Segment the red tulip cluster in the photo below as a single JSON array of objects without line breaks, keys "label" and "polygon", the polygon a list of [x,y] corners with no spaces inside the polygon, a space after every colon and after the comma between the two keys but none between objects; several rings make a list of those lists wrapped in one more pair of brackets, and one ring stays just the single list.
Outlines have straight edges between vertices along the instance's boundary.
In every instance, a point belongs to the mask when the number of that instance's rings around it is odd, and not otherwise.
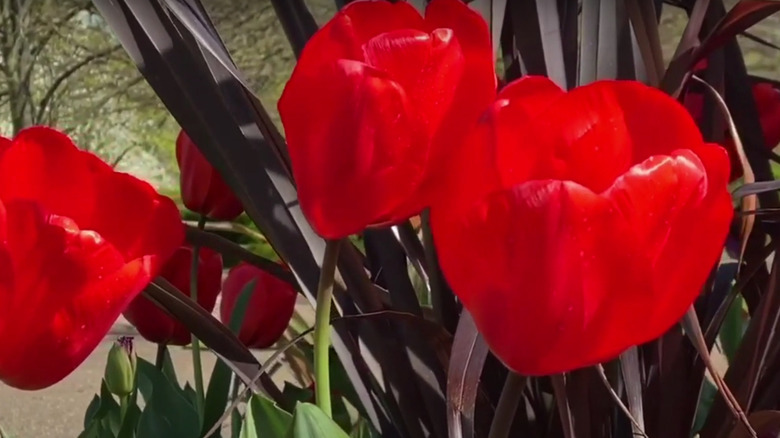
[{"label": "red tulip cluster", "polygon": [[[222,292],[220,312],[221,319],[225,326],[229,323],[236,301],[246,285],[254,279],[255,283],[244,317],[238,337],[249,348],[267,348],[276,342],[282,335],[288,326],[296,303],[297,293],[291,285],[254,266],[242,263],[232,269],[223,282],[222,279],[223,267],[221,255],[205,248],[200,248],[199,255],[197,289],[197,303],[209,312],[213,312],[218,295]],[[146,298],[139,295],[127,308],[124,315],[145,339],[156,343],[170,345],[188,345],[191,340],[191,333],[185,326],[171,317]],[[190,296],[191,288],[190,274],[192,259],[192,249],[188,247],[181,247],[162,269],[161,275],[185,295]]]},{"label": "red tulip cluster", "polygon": [[496,355],[518,373],[537,375],[561,372],[611,359],[629,347],[657,338],[673,325],[691,305],[720,254],[733,212],[728,190],[729,158],[723,147],[704,143],[695,123],[682,105],[656,89],[628,81],[602,81],[565,92],[543,77],[527,77],[505,86],[497,97],[492,50],[487,26],[480,16],[459,0],[432,0],[423,17],[406,2],[351,2],[309,40],[278,105],[286,132],[301,206],[316,232],[327,238],[342,238],[371,226],[399,223],[429,206],[436,246],[443,272]]},{"label": "red tulip cluster", "polygon": [[[222,290],[221,316],[224,323],[228,324],[236,301],[244,286],[252,280],[257,281],[245,315],[239,338],[247,346],[253,348],[265,348],[276,342],[287,327],[294,311],[297,294],[292,286],[251,265],[242,264],[231,270],[223,284],[223,264],[221,255],[206,248],[200,248],[198,253],[197,282],[197,303],[211,313],[214,309],[218,296]],[[176,140],[176,152],[181,174],[181,193],[185,206],[192,211],[217,220],[233,220],[243,212],[242,204],[232,192],[214,167],[209,163],[183,129]],[[185,326],[171,317],[146,298],[139,295],[127,308],[124,315],[137,329],[144,338],[155,343],[171,345],[188,345],[191,340],[191,333]],[[192,247],[184,246],[179,249],[162,269],[161,275],[187,296],[191,296],[191,281]]]},{"label": "red tulip cluster", "polygon": [[[687,109],[661,91],[629,81],[601,81],[566,92],[544,77],[527,77],[508,84],[497,94],[493,51],[486,22],[459,0],[431,0],[423,17],[407,2],[351,2],[310,39],[279,102],[301,206],[314,229],[325,238],[343,238],[369,227],[396,224],[430,207],[432,228],[442,271],[496,355],[518,373],[533,375],[557,373],[609,360],[631,346],[650,341],[666,332],[688,310],[720,255],[733,213],[727,186],[730,176],[729,156],[722,146],[705,143]],[[0,380],[17,388],[38,389],[57,383],[79,365],[96,346],[122,311],[150,341],[185,345],[191,338],[186,328],[137,294],[158,274],[189,294],[192,249],[183,246],[183,229],[176,205],[141,181],[113,169],[90,153],[80,151],[66,136],[49,128],[29,128],[12,139],[0,139]],[[222,283],[222,256],[201,248],[198,261],[198,302],[210,312],[222,288],[221,319],[229,320],[241,292],[252,279],[256,281],[239,337],[250,347],[267,347],[279,338],[290,321],[297,293],[291,286],[250,265],[237,266]],[[193,211],[215,219],[232,220],[242,212],[241,203],[183,131],[176,142],[183,202]],[[768,146],[779,142],[777,92],[759,87],[755,88]]]}]

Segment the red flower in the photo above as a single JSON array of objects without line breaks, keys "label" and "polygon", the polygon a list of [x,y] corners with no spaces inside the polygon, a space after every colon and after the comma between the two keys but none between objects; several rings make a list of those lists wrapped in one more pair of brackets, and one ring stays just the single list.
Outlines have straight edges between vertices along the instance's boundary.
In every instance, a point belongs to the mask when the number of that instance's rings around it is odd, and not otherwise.
[{"label": "red flower", "polygon": [[[770,150],[775,148],[780,142],[780,92],[772,83],[760,82],[752,85],[752,93],[758,110],[765,146]],[[729,154],[731,165],[730,182],[739,179],[744,175],[740,159],[733,139],[727,130],[724,145]],[[697,122],[701,119],[705,97],[702,93],[689,90],[684,96],[683,101],[685,106]]]},{"label": "red flower", "polygon": [[217,220],[231,221],[237,218],[244,210],[242,203],[233,193],[217,171],[207,160],[185,132],[181,130],[176,141],[176,156],[180,171],[180,183],[182,200],[187,209]]},{"label": "red flower", "polygon": [[447,162],[458,150],[463,137],[495,96],[496,80],[489,30],[483,19],[459,0],[434,0],[428,5],[424,18],[406,2],[364,1],[350,3],[310,39],[279,102],[279,110],[286,133],[301,206],[315,230],[325,238],[338,238],[359,232],[367,226],[396,223],[418,213],[442,190],[446,189]]},{"label": "red flower", "polygon": [[442,268],[453,289],[471,313],[490,347],[511,369],[526,375],[553,374],[609,360],[630,346],[650,341],[667,331],[691,305],[721,252],[733,212],[727,185],[729,166],[727,154],[720,146],[704,143],[694,122],[683,107],[664,93],[635,82],[602,81],[565,93],[546,78],[529,77],[507,85],[466,143],[472,146],[471,173],[453,192],[469,200],[455,203],[445,199],[432,208],[433,231]]},{"label": "red flower", "polygon": [[242,291],[252,280],[256,281],[238,337],[247,346],[251,348],[266,348],[274,344],[282,335],[288,326],[294,311],[297,295],[296,291],[287,283],[252,265],[242,263],[232,269],[224,282],[220,311],[221,320],[224,324],[228,324],[237,301]]},{"label": "red flower", "polygon": [[[137,296],[124,312],[126,319],[133,324],[144,338],[154,343],[173,345],[188,345],[191,341],[191,333],[186,327],[143,296]],[[221,255],[207,248],[200,248],[199,253],[198,280],[198,294],[197,301],[199,305],[209,312],[213,311],[221,286],[223,264]],[[188,246],[182,246],[175,252],[173,256],[162,269],[161,275],[183,293],[190,297],[191,291],[190,271],[192,260],[192,248]]]},{"label": "red flower", "polygon": [[23,389],[40,389],[57,383],[77,367],[101,341],[124,308],[150,281],[183,240],[184,233],[177,207],[171,200],[156,193],[151,186],[131,176],[117,172],[92,154],[78,150],[67,136],[44,126],[22,130],[13,140],[0,139],[0,301],[0,379],[12,386]]}]

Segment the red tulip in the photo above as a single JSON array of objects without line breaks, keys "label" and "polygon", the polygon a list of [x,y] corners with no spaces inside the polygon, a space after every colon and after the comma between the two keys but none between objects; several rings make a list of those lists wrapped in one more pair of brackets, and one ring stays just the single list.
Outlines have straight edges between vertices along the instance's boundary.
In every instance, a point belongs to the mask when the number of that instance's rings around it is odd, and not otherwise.
[{"label": "red tulip", "polygon": [[22,131],[12,140],[0,139],[0,300],[0,379],[9,385],[22,389],[40,389],[55,384],[75,369],[98,345],[122,311],[159,271],[183,240],[184,234],[178,209],[171,200],[156,193],[151,186],[129,175],[119,173],[90,153],[78,150],[66,135],[45,127],[34,127]]},{"label": "red tulip", "polygon": [[527,77],[506,86],[466,143],[473,147],[469,177],[452,191],[465,201],[444,199],[431,209],[433,232],[443,272],[495,354],[514,371],[527,375],[543,375],[566,371],[610,360],[629,347],[657,338],[679,320],[696,298],[713,265],[718,261],[732,216],[731,198],[727,190],[729,162],[723,147],[704,143],[691,117],[681,105],[662,92],[635,82],[603,81],[564,92],[544,77]]},{"label": "red tulip", "polygon": [[302,210],[318,233],[327,238],[338,238],[359,232],[367,226],[396,223],[418,213],[441,191],[447,188],[446,174],[450,157],[458,153],[462,138],[495,96],[496,80],[489,30],[483,19],[459,0],[434,0],[427,6],[425,19],[407,2],[363,1],[350,3],[310,39],[279,101],[279,110],[286,133]]},{"label": "red tulip", "polygon": [[[762,82],[752,84],[752,92],[759,115],[765,146],[770,150],[775,148],[780,142],[780,92],[772,83]],[[730,182],[743,177],[742,165],[733,140],[727,130],[724,145],[729,154],[731,165]],[[704,101],[704,94],[688,90],[683,99],[684,105],[698,122],[702,116]],[[695,70],[701,70],[706,67],[706,63],[700,63]]]},{"label": "red tulip", "polygon": [[[191,332],[182,324],[174,319],[156,305],[143,296],[137,296],[124,312],[125,318],[135,326],[140,334],[146,339],[159,344],[176,345],[188,345],[191,341]],[[223,264],[221,255],[207,248],[200,248],[199,255],[197,301],[200,306],[209,312],[213,311],[221,286]],[[191,287],[190,274],[192,259],[192,248],[188,246],[181,246],[162,269],[161,275],[187,296],[191,296]]]},{"label": "red tulip", "polygon": [[176,141],[176,156],[180,171],[180,183],[182,200],[187,209],[217,220],[231,221],[237,218],[244,210],[242,203],[233,193],[217,171],[207,160],[185,132],[181,130]]},{"label": "red tulip", "polygon": [[281,337],[288,326],[294,311],[297,295],[296,291],[287,283],[268,273],[252,265],[243,263],[231,269],[224,283],[220,311],[221,321],[228,325],[237,301],[243,290],[252,280],[256,280],[246,311],[241,329],[238,337],[247,346],[251,348],[266,348],[272,345]]}]

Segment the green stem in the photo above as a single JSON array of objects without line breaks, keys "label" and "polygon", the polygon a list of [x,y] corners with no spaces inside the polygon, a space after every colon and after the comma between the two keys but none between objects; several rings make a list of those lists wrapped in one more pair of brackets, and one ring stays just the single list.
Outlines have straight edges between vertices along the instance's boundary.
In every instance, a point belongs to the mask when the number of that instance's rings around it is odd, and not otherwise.
[{"label": "green stem", "polygon": [[318,406],[328,417],[332,418],[329,364],[330,330],[330,316],[335,272],[341,240],[327,240],[317,292],[314,334],[314,358],[316,394],[316,402]]},{"label": "green stem", "polygon": [[[231,438],[239,438],[241,432],[242,424],[242,419],[237,409],[233,409],[231,413]],[[238,378],[234,378],[232,384],[232,388],[231,392],[230,401],[233,401],[239,397],[239,391],[240,381]]]},{"label": "green stem", "polygon": [[[193,333],[192,338],[192,350],[195,387],[199,409],[201,413],[205,402],[205,396],[200,343]],[[190,291],[191,299],[198,304],[198,277],[199,257],[200,247],[197,245],[193,245],[192,252],[192,258],[190,274]],[[203,230],[205,227],[206,217],[202,214],[198,222],[198,229]]]},{"label": "green stem", "polygon": [[528,378],[510,371],[507,377],[498,402],[490,430],[488,438],[505,438],[509,437],[516,411],[519,404],[522,398],[522,394]]},{"label": "green stem", "polygon": [[124,396],[120,396],[119,398],[120,402],[120,421],[123,423],[130,405],[130,398],[129,394]]}]

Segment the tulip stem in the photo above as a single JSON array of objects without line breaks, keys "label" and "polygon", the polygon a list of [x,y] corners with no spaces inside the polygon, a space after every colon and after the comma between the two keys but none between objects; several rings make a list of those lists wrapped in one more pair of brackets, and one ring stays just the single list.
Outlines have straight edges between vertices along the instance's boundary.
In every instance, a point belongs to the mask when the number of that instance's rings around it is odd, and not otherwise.
[{"label": "tulip stem", "polygon": [[119,396],[120,404],[120,421],[124,421],[125,418],[130,405],[130,396],[128,395],[122,395],[124,396]]},{"label": "tulip stem", "polygon": [[493,420],[490,429],[488,438],[505,438],[509,437],[516,411],[522,398],[523,391],[527,382],[527,377],[515,373],[510,371],[507,377],[498,402]]},{"label": "tulip stem", "polygon": [[316,404],[328,417],[332,418],[329,364],[330,332],[330,318],[335,272],[341,240],[327,240],[320,275],[317,294],[314,333],[314,363]]},{"label": "tulip stem", "polygon": [[[192,350],[195,386],[199,410],[201,413],[205,402],[205,396],[201,355],[200,342],[194,334],[192,336]],[[198,275],[200,246],[196,244],[192,248],[192,259],[190,273],[190,291],[191,299],[198,304]],[[204,230],[206,222],[206,215],[201,215],[198,222],[198,230]]]}]

